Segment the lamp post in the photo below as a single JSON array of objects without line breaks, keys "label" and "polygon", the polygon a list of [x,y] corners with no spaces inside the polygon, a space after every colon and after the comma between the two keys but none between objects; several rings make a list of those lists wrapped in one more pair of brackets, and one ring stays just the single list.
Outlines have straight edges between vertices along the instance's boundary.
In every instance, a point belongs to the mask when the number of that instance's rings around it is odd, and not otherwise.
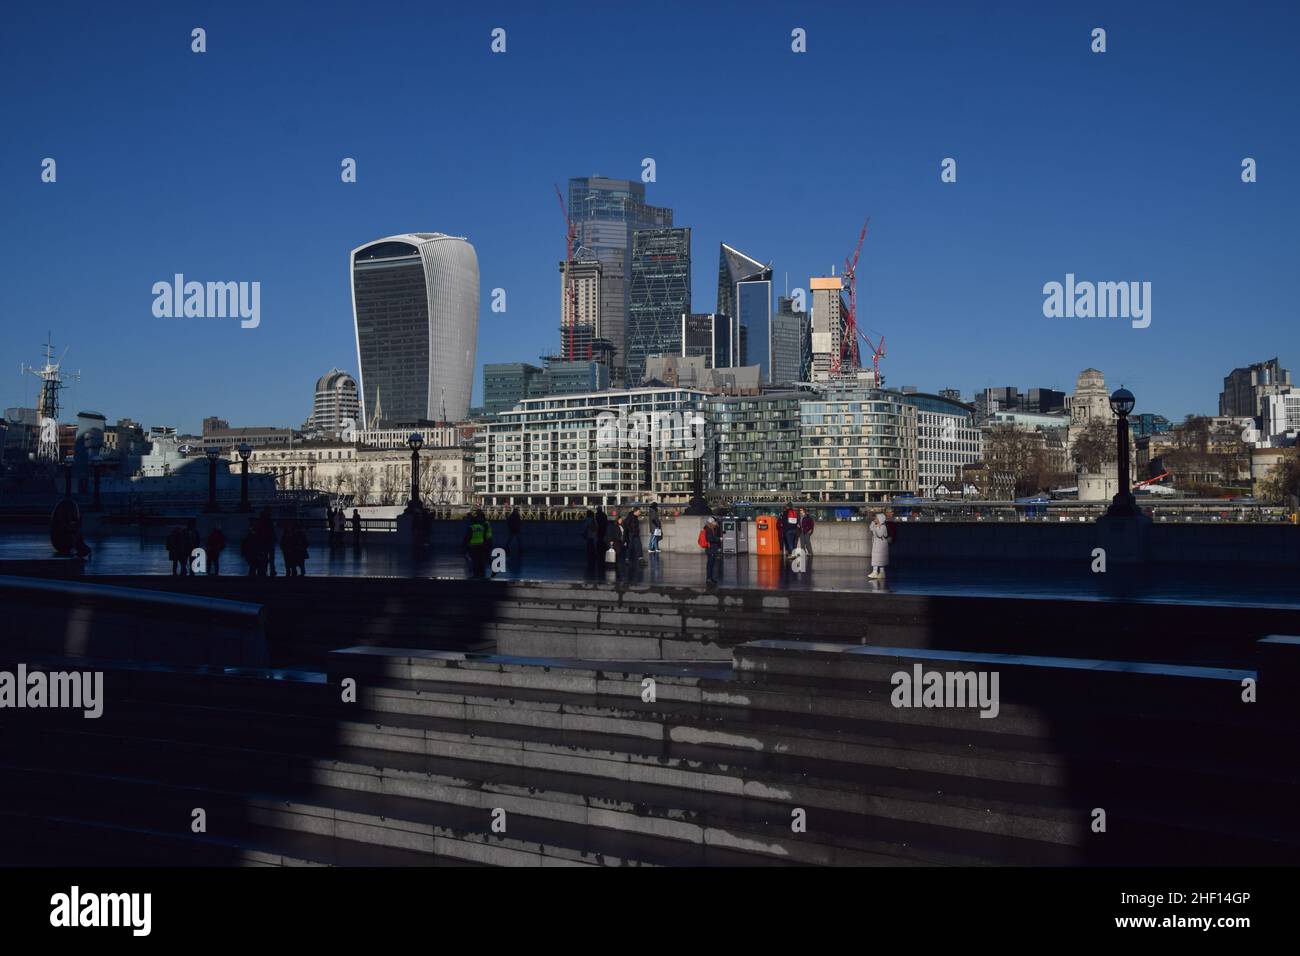
[{"label": "lamp post", "polygon": [[424,441],[423,436],[419,433],[413,433],[408,436],[407,443],[412,452],[411,463],[411,481],[410,498],[407,505],[407,512],[414,512],[422,510],[419,491],[420,483],[419,469],[420,465],[419,458],[419,453]]},{"label": "lamp post", "polygon": [[241,443],[237,450],[241,461],[241,493],[239,509],[240,513],[251,513],[251,506],[249,500],[249,459],[252,451],[251,446],[246,443]]},{"label": "lamp post", "polygon": [[204,449],[208,462],[209,469],[208,478],[208,502],[204,509],[205,513],[215,513],[219,511],[216,498],[216,487],[217,463],[220,456],[220,449],[215,446],[209,446]]},{"label": "lamp post", "polygon": [[1135,407],[1135,398],[1131,392],[1122,387],[1112,393],[1109,400],[1110,406],[1116,417],[1116,430],[1118,470],[1118,489],[1107,512],[1111,517],[1130,517],[1140,513],[1130,487],[1129,450],[1130,427],[1128,417]]}]

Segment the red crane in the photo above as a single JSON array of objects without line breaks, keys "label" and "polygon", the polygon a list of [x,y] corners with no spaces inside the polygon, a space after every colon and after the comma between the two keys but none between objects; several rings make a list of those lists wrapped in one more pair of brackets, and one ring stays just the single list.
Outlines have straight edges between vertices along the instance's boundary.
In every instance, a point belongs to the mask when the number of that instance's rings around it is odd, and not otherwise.
[{"label": "red crane", "polygon": [[849,288],[849,302],[840,352],[833,362],[832,372],[838,372],[843,364],[847,362],[850,368],[861,368],[861,363],[857,340],[860,335],[873,352],[873,364],[878,374],[878,362],[880,357],[884,355],[884,341],[882,336],[879,347],[873,345],[871,341],[857,326],[857,278],[856,269],[871,217],[867,217],[858,239],[857,244],[851,259],[846,257],[844,276]]},{"label": "red crane", "polygon": [[565,277],[570,308],[570,320],[568,330],[567,359],[574,360],[574,333],[578,317],[576,284],[573,272],[573,250],[576,237],[576,225],[569,215],[560,189],[557,183],[554,187],[566,225],[566,256]]}]

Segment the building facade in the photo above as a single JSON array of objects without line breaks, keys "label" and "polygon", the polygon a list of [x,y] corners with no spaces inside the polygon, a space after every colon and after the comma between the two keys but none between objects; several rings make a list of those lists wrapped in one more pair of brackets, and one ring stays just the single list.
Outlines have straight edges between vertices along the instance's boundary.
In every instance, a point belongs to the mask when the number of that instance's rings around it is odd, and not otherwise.
[{"label": "building facade", "polygon": [[975,407],[935,394],[908,392],[901,399],[917,408],[917,493],[922,497],[933,497],[939,488],[961,488],[963,468],[981,461],[983,457],[983,432],[975,425]]},{"label": "building facade", "polygon": [[792,298],[780,296],[776,313],[772,316],[770,382],[775,385],[787,385],[797,382],[806,382],[810,380],[811,368],[811,331],[807,312],[795,311]]},{"label": "building facade", "polygon": [[708,487],[728,496],[745,498],[749,500],[778,502],[800,497],[802,492],[801,427],[800,405],[806,394],[796,392],[770,392],[750,397],[713,398],[704,404],[708,436]]},{"label": "building facade", "polygon": [[642,382],[646,357],[657,354],[681,354],[681,315],[691,313],[691,232],[688,227],[638,230],[633,237],[626,353],[626,382]]},{"label": "building facade", "polygon": [[1289,370],[1281,368],[1279,358],[1276,358],[1235,369],[1224,378],[1224,386],[1219,398],[1219,416],[1260,418],[1263,413],[1263,402],[1267,396],[1286,393],[1291,390],[1291,376]]},{"label": "building facade", "polygon": [[[664,386],[530,399],[484,425],[477,436],[475,456],[475,491],[484,506],[567,507],[613,506],[658,497],[665,484],[680,486],[683,460],[657,454],[675,449],[664,445],[692,445],[694,433],[681,434],[680,426],[694,416],[705,392]],[[660,429],[679,425],[669,443]],[[694,447],[679,448],[688,458]],[[701,430],[699,452],[703,454]]]},{"label": "building facade", "polygon": [[809,500],[886,502],[899,495],[915,494],[918,482],[917,445],[917,407],[906,402],[901,395],[874,386],[874,377],[865,374],[861,379],[845,378],[828,386],[820,396],[801,402],[801,470],[804,498]]},{"label": "building facade", "polygon": [[317,381],[314,393],[312,414],[306,424],[306,431],[338,434],[350,423],[355,427],[360,427],[362,422],[356,380],[348,373],[334,367]]},{"label": "building facade", "polygon": [[359,371],[361,412],[366,425],[419,420],[456,421],[466,417],[471,397],[479,307],[479,273],[475,249],[466,239],[437,233],[409,233],[372,241],[353,250],[350,257],[353,307]]},{"label": "building facade", "polygon": [[637,181],[591,176],[570,179],[568,187],[568,210],[576,231],[575,257],[592,255],[601,263],[600,298],[600,334],[612,344],[611,374],[614,384],[621,386],[624,382],[634,232],[638,230],[671,227],[673,223],[673,210],[646,204],[645,184]]}]

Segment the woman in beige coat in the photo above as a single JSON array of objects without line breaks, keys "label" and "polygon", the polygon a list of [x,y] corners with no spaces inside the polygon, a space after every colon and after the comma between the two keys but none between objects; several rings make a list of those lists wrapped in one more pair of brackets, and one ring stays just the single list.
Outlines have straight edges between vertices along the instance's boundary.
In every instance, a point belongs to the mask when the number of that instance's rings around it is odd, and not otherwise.
[{"label": "woman in beige coat", "polygon": [[878,512],[874,516],[869,528],[869,537],[871,548],[871,562],[872,570],[868,577],[870,579],[881,579],[885,577],[885,569],[889,562],[889,530],[883,513]]}]

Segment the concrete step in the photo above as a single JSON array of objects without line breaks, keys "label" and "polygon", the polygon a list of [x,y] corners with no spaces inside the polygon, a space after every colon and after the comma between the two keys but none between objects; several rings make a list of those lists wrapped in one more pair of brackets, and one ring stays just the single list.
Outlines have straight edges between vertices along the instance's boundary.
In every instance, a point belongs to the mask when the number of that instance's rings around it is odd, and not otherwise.
[{"label": "concrete step", "polygon": [[[1086,807],[1023,803],[1031,787],[1010,788],[1006,799],[974,798],[963,794],[924,789],[923,775],[902,773],[850,788],[810,778],[800,782],[768,781],[752,773],[734,777],[627,764],[628,781],[579,774],[593,771],[591,764],[575,764],[573,755],[554,757],[549,768],[356,749],[339,748],[332,759],[309,760],[310,779],[345,788],[384,793],[386,787],[410,787],[398,795],[461,801],[468,799],[484,807],[510,804],[513,811],[547,814],[564,805],[582,821],[584,806],[607,813],[609,801],[622,802],[624,816],[616,825],[690,839],[701,832],[698,825],[641,816],[638,808],[657,803],[667,815],[689,804],[690,796],[707,793],[711,802],[738,796],[737,814],[759,801],[772,801],[763,807],[766,838],[786,831],[791,806],[804,807],[814,820],[835,820],[829,835],[841,850],[858,833],[869,839],[883,830],[941,842],[989,859],[1006,854],[1008,845],[1016,848],[1013,857],[1024,862],[1060,862],[1043,858],[1070,848],[1082,853]],[[1198,831],[1204,823],[1165,802],[1155,809],[1122,808],[1112,801],[1108,806],[1113,817],[1156,829],[1131,831],[1125,845],[1130,851],[1166,831]],[[200,745],[210,764],[221,751],[233,771],[267,759],[267,755],[206,744]],[[1233,829],[1236,824],[1220,816],[1212,822],[1220,831],[1233,831],[1242,844],[1255,848],[1261,835]],[[186,743],[141,739],[138,748],[182,753]],[[66,738],[55,742],[61,750],[98,751],[96,743]],[[300,742],[294,741],[288,752],[270,761],[280,766],[299,760]],[[704,831],[730,834],[730,822]],[[806,856],[814,849],[804,839],[796,850]],[[825,856],[808,862],[831,862]]]}]

